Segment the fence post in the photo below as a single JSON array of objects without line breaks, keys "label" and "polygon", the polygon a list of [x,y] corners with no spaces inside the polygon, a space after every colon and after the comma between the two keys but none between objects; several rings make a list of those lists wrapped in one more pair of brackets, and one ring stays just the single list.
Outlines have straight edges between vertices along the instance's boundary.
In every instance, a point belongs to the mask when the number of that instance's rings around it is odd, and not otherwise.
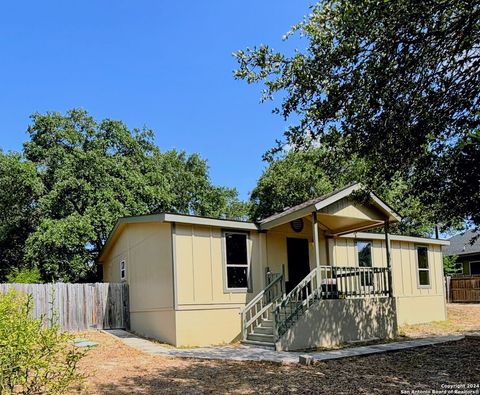
[{"label": "fence post", "polygon": [[451,276],[447,276],[445,277],[446,289],[446,295],[447,303],[450,303],[451,301],[451,294],[450,290],[451,284]]}]

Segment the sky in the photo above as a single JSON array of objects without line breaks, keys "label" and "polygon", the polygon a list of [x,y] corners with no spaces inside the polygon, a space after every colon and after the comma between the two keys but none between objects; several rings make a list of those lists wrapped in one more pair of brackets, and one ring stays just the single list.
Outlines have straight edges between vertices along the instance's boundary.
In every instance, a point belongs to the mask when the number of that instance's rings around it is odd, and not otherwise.
[{"label": "sky", "polygon": [[98,119],[108,118],[122,120],[131,128],[146,126],[154,130],[156,143],[162,150],[175,149],[199,154],[209,162],[211,179],[215,184],[237,188],[241,198],[246,199],[265,167],[261,158],[290,123],[271,113],[273,103],[260,104],[261,85],[251,85],[233,78],[236,62],[232,52],[265,43],[276,49],[289,52],[302,44],[299,40],[283,42],[281,37],[308,12],[312,1],[296,0],[254,0],[162,1],[132,0],[32,1],[0,2],[0,149],[20,151],[27,136],[26,131],[31,113],[53,111],[64,112],[71,108],[82,108]]}]

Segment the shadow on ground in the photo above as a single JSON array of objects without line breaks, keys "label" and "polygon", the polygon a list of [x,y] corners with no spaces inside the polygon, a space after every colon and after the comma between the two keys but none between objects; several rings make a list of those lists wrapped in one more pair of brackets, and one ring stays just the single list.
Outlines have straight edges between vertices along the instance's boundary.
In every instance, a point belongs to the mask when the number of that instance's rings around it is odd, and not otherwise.
[{"label": "shadow on ground", "polygon": [[92,389],[94,393],[124,395],[138,394],[187,393],[274,393],[279,394],[292,393],[341,394],[399,394],[401,390],[442,390],[442,384],[480,383],[480,367],[478,353],[480,339],[466,339],[461,341],[409,350],[321,363],[311,367],[296,365],[281,365],[270,363],[254,363],[201,360],[190,360],[174,368],[154,368],[147,371],[139,371],[116,383],[98,384]]}]

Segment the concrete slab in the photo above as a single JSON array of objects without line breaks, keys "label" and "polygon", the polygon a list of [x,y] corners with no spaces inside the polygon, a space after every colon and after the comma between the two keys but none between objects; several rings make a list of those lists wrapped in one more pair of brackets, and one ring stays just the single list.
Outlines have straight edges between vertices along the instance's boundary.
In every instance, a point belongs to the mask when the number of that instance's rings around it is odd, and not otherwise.
[{"label": "concrete slab", "polygon": [[460,335],[456,336],[446,336],[429,338],[425,338],[399,342],[395,342],[375,345],[343,349],[334,351],[314,352],[309,354],[316,360],[321,361],[344,358],[370,355],[372,354],[399,351],[414,348],[438,344],[453,341],[457,341],[462,339],[466,336]]},{"label": "concrete slab", "polygon": [[447,336],[405,341],[358,347],[346,348],[337,350],[318,352],[280,352],[252,346],[239,346],[205,347],[186,349],[179,349],[157,343],[140,337],[123,330],[105,330],[103,331],[117,338],[130,347],[134,348],[149,354],[176,357],[221,360],[248,361],[265,361],[284,364],[293,363],[298,363],[300,357],[308,356],[317,361],[322,361],[396,351],[460,340],[465,336]]},{"label": "concrete slab", "polygon": [[116,337],[128,346],[150,354],[177,357],[206,359],[225,360],[248,361],[266,361],[278,363],[298,363],[299,356],[306,353],[295,352],[287,353],[264,349],[259,347],[241,346],[204,347],[188,349],[179,349],[167,346],[145,339],[139,337],[122,330],[105,330],[105,332]]}]

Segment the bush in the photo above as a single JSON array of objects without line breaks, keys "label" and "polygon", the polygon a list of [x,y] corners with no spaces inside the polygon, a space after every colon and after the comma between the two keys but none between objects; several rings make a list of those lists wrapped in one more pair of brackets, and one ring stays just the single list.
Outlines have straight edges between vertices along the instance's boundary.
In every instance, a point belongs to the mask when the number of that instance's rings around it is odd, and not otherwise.
[{"label": "bush", "polygon": [[80,351],[72,344],[73,336],[67,333],[61,333],[55,319],[49,320],[49,325],[45,325],[43,317],[39,319],[32,318],[32,297],[12,290],[6,293],[0,293],[0,394],[61,394],[80,386],[83,382],[84,378],[76,369],[80,359],[85,355]]},{"label": "bush", "polygon": [[26,283],[35,284],[42,283],[41,274],[38,268],[34,267],[35,268],[24,268],[20,269],[16,268],[6,276],[8,283]]}]

